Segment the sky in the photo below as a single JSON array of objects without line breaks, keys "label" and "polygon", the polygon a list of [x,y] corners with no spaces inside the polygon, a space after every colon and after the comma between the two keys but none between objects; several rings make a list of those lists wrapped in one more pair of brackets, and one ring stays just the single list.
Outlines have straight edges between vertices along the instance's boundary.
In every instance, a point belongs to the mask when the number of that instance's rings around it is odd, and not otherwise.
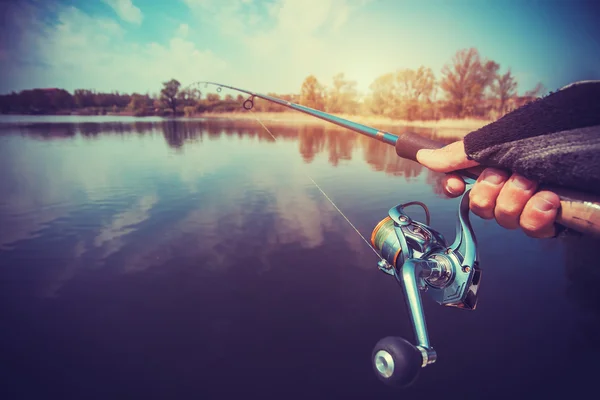
[{"label": "sky", "polygon": [[479,0],[427,1],[380,0],[0,0],[0,94],[34,88],[59,87],[72,92],[77,88],[106,91],[158,93],[164,81],[177,79],[185,86],[198,81],[214,81],[258,92],[299,93],[303,80],[312,73],[324,85],[330,85],[335,74],[343,72],[364,94],[377,76],[405,68],[431,67],[438,79],[443,66],[461,49],[476,47],[483,58],[499,62],[502,73],[510,69],[517,80],[520,94],[541,82],[550,91],[579,80],[600,79],[600,26],[600,8],[591,1]]}]

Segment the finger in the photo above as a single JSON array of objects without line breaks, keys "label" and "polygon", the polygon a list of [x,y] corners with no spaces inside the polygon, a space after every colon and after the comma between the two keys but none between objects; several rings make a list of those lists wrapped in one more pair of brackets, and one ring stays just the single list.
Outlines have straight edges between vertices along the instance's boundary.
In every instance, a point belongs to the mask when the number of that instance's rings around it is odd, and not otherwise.
[{"label": "finger", "polygon": [[493,219],[496,200],[504,184],[508,178],[508,174],[504,171],[494,168],[486,168],[479,177],[477,181],[473,186],[469,194],[470,198],[470,208],[473,212],[475,214],[484,219]]},{"label": "finger", "polygon": [[548,191],[540,191],[532,196],[525,206],[520,218],[520,226],[528,236],[536,238],[546,238],[553,237],[556,232],[556,228],[554,224],[560,205],[560,198],[555,193]]},{"label": "finger", "polygon": [[464,149],[464,145],[463,141],[457,141],[439,149],[432,150],[428,149],[419,150],[416,155],[418,162],[430,169],[437,172],[449,172],[479,165],[476,161],[468,159]]},{"label": "finger", "polygon": [[443,189],[445,195],[452,198],[457,197],[464,193],[465,187],[465,183],[460,176],[453,174],[449,174],[444,176],[441,181]]},{"label": "finger", "polygon": [[494,212],[495,217],[498,224],[507,229],[517,229],[520,225],[520,218],[525,206],[534,194],[537,187],[536,182],[530,180],[519,174],[514,173],[508,180],[501,190],[496,201]]}]

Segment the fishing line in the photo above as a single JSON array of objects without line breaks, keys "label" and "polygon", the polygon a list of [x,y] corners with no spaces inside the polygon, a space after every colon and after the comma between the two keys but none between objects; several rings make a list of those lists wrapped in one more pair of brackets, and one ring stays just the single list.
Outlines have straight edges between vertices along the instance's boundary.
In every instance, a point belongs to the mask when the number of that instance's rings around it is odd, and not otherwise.
[{"label": "fishing line", "polygon": [[[337,206],[333,201],[317,183],[308,173],[309,172],[304,171],[305,174],[311,181],[315,186],[324,196],[348,223],[356,232],[359,236],[376,255],[383,261],[383,258],[372,246],[349,219]],[[273,139],[276,143],[277,141],[276,137],[273,134],[262,122],[257,116],[250,106],[250,108],[246,107],[246,102],[250,101],[252,100],[246,100],[244,103],[244,108],[252,113],[254,117]]]},{"label": "fishing line", "polygon": [[[481,275],[479,264],[476,238],[469,219],[470,205],[470,188],[465,191],[460,201],[456,225],[456,235],[453,244],[448,243],[440,232],[430,226],[431,215],[425,203],[414,201],[397,205],[389,210],[387,216],[378,223],[372,233],[372,244],[367,240],[350,220],[312,177],[308,166],[303,165],[301,170],[359,236],[378,256],[377,268],[395,279],[401,286],[414,334],[416,344],[400,337],[386,337],[378,342],[372,352],[372,367],[379,379],[394,387],[408,387],[416,380],[421,368],[436,362],[438,356],[429,339],[420,292],[427,292],[438,304],[470,310],[476,307]],[[252,109],[255,97],[322,119],[395,147],[397,156],[417,162],[416,154],[420,149],[441,147],[439,142],[424,138],[412,133],[397,135],[344,119],[328,113],[282,99],[212,82],[198,82],[207,85],[216,85],[218,89],[227,88],[250,96],[243,102],[243,109],[252,112],[253,117],[277,143],[277,138]],[[419,206],[425,211],[426,225],[414,219],[405,212],[405,207]],[[479,175],[478,171],[461,170],[461,177],[476,179]]]}]

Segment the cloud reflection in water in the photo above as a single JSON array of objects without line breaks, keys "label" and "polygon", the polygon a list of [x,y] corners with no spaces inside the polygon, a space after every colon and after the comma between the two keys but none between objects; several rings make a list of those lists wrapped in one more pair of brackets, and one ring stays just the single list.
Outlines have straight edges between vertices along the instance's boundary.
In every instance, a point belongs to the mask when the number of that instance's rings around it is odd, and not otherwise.
[{"label": "cloud reflection in water", "polygon": [[[0,215],[3,226],[0,242],[4,249],[3,263],[19,264],[19,249],[34,249],[40,262],[49,257],[62,259],[60,270],[46,275],[48,293],[53,293],[80,268],[93,268],[105,265],[127,272],[147,270],[174,259],[200,263],[204,269],[215,270],[232,267],[231,252],[261,258],[265,272],[270,268],[269,255],[287,244],[309,249],[323,245],[326,233],[334,231],[358,254],[369,252],[365,244],[312,185],[306,173],[314,174],[328,185],[341,178],[332,173],[331,166],[343,166],[353,171],[345,179],[365,177],[365,185],[374,172],[384,171],[391,176],[404,176],[408,181],[423,172],[418,164],[397,158],[392,148],[346,130],[315,125],[292,126],[279,123],[269,125],[276,137],[276,142],[256,123],[245,121],[151,121],[130,123],[106,122],[11,124],[2,125],[2,169],[7,172],[0,182],[4,194]],[[49,242],[59,242],[60,252],[49,251]],[[344,183],[335,183],[335,189],[343,188]],[[345,195],[341,202],[355,197]]]}]

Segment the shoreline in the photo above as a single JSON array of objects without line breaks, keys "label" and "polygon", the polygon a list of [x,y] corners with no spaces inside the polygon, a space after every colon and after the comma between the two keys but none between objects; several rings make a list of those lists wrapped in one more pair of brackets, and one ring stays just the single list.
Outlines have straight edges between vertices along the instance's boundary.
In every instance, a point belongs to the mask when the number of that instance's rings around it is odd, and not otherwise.
[{"label": "shoreline", "polygon": [[[355,122],[368,125],[401,126],[440,129],[450,129],[472,131],[480,128],[493,122],[492,120],[482,120],[469,118],[465,119],[448,119],[417,121],[411,121],[391,119],[386,117],[375,116],[353,115],[337,114],[335,116]],[[333,123],[299,112],[226,112],[222,113],[208,113],[198,114],[191,117],[177,117],[183,119],[196,119],[200,118],[211,119],[252,120],[256,120],[257,116],[260,120],[269,121],[299,123],[331,124]]]},{"label": "shoreline", "polygon": [[[252,121],[261,120],[259,121],[290,124],[335,125],[331,122],[297,111],[271,112],[255,112],[242,111],[238,112],[230,112],[214,113],[208,112],[178,117],[152,115],[142,116],[137,116],[129,112],[108,112],[102,115],[77,114],[73,113],[41,114],[0,114],[5,116],[42,117],[80,117],[84,119],[92,119],[96,117],[116,117],[131,118],[141,121],[151,119],[188,121],[209,120]],[[372,115],[356,115],[336,114],[337,117],[376,128],[380,127],[391,128],[407,127],[438,130],[446,131],[445,133],[462,136],[493,122],[492,120],[475,119],[471,118],[459,119],[448,119],[417,121],[407,121]]]}]

